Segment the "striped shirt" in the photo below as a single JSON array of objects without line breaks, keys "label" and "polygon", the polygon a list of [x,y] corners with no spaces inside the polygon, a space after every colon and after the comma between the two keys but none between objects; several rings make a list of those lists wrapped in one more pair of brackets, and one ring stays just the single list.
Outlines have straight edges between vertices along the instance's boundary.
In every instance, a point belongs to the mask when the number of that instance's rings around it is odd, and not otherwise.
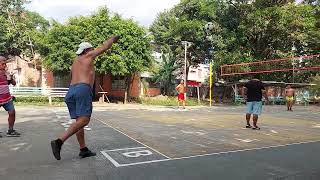
[{"label": "striped shirt", "polygon": [[0,105],[2,105],[8,103],[12,98],[10,94],[8,80],[7,81],[7,77],[4,73],[3,75],[0,75]]}]

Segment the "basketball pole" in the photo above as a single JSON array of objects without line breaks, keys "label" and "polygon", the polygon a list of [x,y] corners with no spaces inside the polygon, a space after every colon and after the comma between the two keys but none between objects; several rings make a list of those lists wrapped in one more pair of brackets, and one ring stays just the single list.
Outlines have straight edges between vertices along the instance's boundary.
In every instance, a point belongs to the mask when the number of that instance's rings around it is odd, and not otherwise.
[{"label": "basketball pole", "polygon": [[209,90],[210,94],[209,92],[210,96],[210,108],[212,105],[212,62],[210,62],[210,67],[209,80],[210,78],[209,86]]}]

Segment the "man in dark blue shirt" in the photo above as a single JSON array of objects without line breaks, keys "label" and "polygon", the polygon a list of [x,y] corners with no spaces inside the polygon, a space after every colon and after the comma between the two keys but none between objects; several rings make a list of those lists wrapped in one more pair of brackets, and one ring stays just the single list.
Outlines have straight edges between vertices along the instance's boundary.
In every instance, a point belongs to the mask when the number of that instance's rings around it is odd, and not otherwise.
[{"label": "man in dark blue shirt", "polygon": [[[262,111],[262,97],[264,96],[266,101],[268,102],[268,97],[265,90],[264,84],[260,81],[258,76],[256,74],[255,78],[247,82],[244,86],[243,91],[243,95],[246,100],[247,104],[247,109],[246,118],[247,124],[246,128],[251,128],[255,130],[260,130],[260,129],[257,125],[258,118]],[[253,128],[250,123],[251,115],[253,115]]]}]

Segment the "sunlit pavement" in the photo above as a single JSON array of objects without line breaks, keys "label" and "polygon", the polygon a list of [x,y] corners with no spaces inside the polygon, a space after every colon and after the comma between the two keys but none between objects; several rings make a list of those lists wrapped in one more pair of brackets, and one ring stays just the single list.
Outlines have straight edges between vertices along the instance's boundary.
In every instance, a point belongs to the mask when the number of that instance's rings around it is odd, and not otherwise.
[{"label": "sunlit pavement", "polygon": [[[88,147],[97,152],[98,156],[80,160],[78,156],[79,151],[75,136],[65,143],[62,150],[62,161],[56,161],[53,157],[49,144],[50,140],[54,139],[71,124],[66,107],[17,107],[17,123],[15,128],[24,134],[20,138],[4,137],[0,139],[0,179],[56,179],[110,179],[114,180],[131,179],[147,180],[154,179],[262,179],[320,179],[320,158],[318,154],[320,147],[320,108],[315,106],[305,107],[296,107],[294,112],[287,112],[284,106],[268,106],[264,108],[264,112],[259,121],[260,131],[245,128],[244,114],[245,106],[228,106],[192,108],[185,110],[179,110],[175,108],[150,107],[146,106],[133,106],[128,108],[118,105],[96,107],[90,124],[86,129]],[[6,112],[0,111],[0,130],[4,136],[7,125]]]}]

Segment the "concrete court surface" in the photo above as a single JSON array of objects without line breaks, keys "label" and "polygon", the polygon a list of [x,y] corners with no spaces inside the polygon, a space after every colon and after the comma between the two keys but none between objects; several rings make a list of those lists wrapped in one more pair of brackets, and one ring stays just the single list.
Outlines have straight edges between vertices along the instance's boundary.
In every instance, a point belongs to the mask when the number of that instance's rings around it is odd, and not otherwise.
[{"label": "concrete court surface", "polygon": [[[320,179],[320,108],[315,106],[305,107],[295,107],[294,112],[286,112],[284,106],[268,106],[264,108],[264,113],[261,117],[259,124],[262,129],[258,131],[244,128],[244,106],[229,106],[196,108],[185,111],[172,108],[126,108],[114,106],[110,107],[96,107],[90,124],[86,128],[88,147],[97,152],[97,156],[85,159],[78,159],[78,146],[74,136],[65,143],[62,150],[62,161],[57,161],[53,158],[49,144],[50,140],[54,139],[70,125],[67,109],[63,107],[17,107],[17,121],[16,128],[22,132],[23,136],[16,138],[4,137],[0,139],[0,179],[34,180],[39,179],[61,180],[68,179],[82,179],[89,180],[94,179],[127,180],[131,179],[144,180],[162,180],[225,179],[241,179],[246,180],[281,179]],[[0,114],[0,131],[4,132],[7,126],[6,121],[6,113],[1,109]]]}]

